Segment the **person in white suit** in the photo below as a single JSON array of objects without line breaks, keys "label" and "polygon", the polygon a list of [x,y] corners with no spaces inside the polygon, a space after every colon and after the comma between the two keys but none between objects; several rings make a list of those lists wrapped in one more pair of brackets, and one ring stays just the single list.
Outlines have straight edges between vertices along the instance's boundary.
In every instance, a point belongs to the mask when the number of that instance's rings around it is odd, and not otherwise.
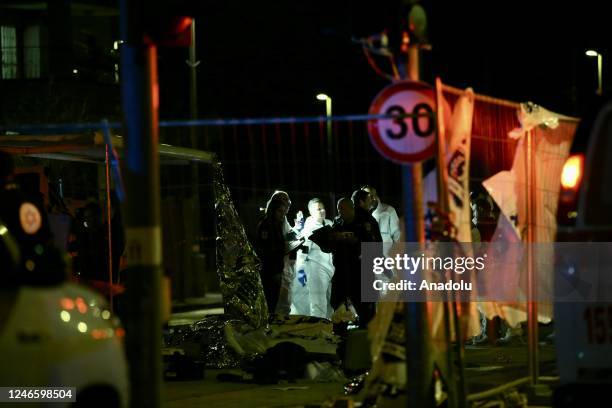
[{"label": "person in white suit", "polygon": [[322,251],[318,245],[308,239],[314,231],[325,226],[332,226],[332,221],[326,218],[326,211],[322,199],[314,198],[308,202],[309,217],[305,220],[300,236],[306,239],[302,249],[298,254],[296,265],[297,275],[293,286],[303,290],[305,285],[309,294],[307,299],[295,297],[293,310],[312,316],[324,318],[331,318],[333,311],[330,304],[331,288],[331,282],[334,272],[334,268],[331,254]]}]

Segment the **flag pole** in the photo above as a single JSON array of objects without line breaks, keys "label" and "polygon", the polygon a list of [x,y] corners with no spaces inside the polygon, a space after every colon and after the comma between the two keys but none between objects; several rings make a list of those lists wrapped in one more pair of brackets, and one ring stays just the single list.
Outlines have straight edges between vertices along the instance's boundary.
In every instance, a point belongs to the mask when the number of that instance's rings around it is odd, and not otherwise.
[{"label": "flag pole", "polygon": [[528,348],[529,374],[531,387],[538,385],[539,370],[538,329],[537,290],[535,272],[533,265],[533,243],[535,242],[534,219],[534,210],[533,206],[535,197],[534,190],[535,185],[534,178],[533,130],[526,131],[527,144],[526,156],[526,178],[527,176],[526,191],[527,239],[527,269],[528,301],[527,305],[528,317]]},{"label": "flag pole", "polygon": [[[447,342],[446,356],[447,360],[447,373],[449,380],[449,407],[463,408],[466,403],[466,391],[463,366],[463,349],[462,338],[458,307],[454,292],[451,290],[443,306],[444,325],[445,335]],[[436,109],[436,119],[437,131],[436,135],[437,151],[437,180],[438,210],[442,219],[446,220],[450,212],[450,206],[448,200],[448,174],[446,168],[447,145],[446,140],[446,130],[444,118],[444,99],[442,93],[443,85],[440,78],[436,77],[435,85]],[[456,346],[453,346],[452,339],[454,333]],[[452,238],[449,230],[448,239]]]}]

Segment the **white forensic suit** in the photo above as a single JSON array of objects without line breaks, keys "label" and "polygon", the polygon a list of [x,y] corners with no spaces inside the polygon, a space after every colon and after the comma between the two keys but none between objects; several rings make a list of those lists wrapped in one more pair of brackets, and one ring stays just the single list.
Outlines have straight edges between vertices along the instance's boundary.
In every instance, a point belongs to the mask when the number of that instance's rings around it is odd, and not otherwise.
[{"label": "white forensic suit", "polygon": [[296,261],[296,276],[294,280],[292,313],[330,319],[334,311],[330,306],[331,282],[334,272],[331,254],[323,252],[319,246],[308,239],[314,231],[326,225],[331,226],[332,222],[326,218],[323,223],[317,221],[315,217],[309,216],[305,221],[301,236],[306,239],[304,245],[308,250],[299,250]]},{"label": "white forensic suit", "polygon": [[378,223],[383,242],[383,252],[385,256],[388,256],[390,250],[393,243],[400,241],[400,225],[398,216],[394,207],[383,203],[380,200],[376,208],[372,213],[372,215]]}]

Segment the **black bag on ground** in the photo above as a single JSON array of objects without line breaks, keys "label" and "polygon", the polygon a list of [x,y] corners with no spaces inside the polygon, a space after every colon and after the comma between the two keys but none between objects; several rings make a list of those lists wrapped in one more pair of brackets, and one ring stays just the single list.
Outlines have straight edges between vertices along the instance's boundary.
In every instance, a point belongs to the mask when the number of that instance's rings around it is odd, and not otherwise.
[{"label": "black bag on ground", "polygon": [[282,342],[268,349],[265,354],[258,358],[253,362],[254,368],[254,382],[261,384],[274,384],[282,380],[294,381],[299,378],[303,377],[306,365],[308,361],[306,350],[303,347],[291,342]]}]

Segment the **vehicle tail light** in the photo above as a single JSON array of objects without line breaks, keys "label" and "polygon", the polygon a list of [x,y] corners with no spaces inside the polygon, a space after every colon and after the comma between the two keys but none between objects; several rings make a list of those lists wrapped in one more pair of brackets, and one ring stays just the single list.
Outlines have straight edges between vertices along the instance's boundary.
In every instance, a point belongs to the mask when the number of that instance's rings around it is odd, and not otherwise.
[{"label": "vehicle tail light", "polygon": [[561,186],[563,190],[571,190],[575,192],[577,191],[579,187],[582,180],[583,173],[584,167],[584,154],[574,154],[569,157],[566,161],[563,167],[561,177]]},{"label": "vehicle tail light", "polygon": [[557,211],[557,221],[559,226],[569,227],[574,226],[578,215],[577,211],[578,203],[578,195],[584,172],[584,154],[572,154],[566,161],[563,167],[561,175],[561,188],[559,194],[559,205]]}]

